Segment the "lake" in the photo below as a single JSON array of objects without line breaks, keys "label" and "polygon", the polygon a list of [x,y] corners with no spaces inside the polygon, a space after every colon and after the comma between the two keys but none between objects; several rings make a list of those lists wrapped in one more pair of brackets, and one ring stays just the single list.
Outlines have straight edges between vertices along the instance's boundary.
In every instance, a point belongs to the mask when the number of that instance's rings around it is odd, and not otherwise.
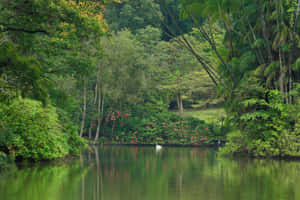
[{"label": "lake", "polygon": [[49,163],[41,163],[33,165],[24,165],[16,167],[9,171],[0,173],[0,200],[255,200],[289,200],[300,200],[300,162],[294,161],[263,160],[253,159],[236,159],[219,157],[216,150],[212,148],[164,147],[160,152],[156,152],[154,147],[120,146],[93,146],[90,151],[82,153],[80,157],[67,162],[57,161]]}]

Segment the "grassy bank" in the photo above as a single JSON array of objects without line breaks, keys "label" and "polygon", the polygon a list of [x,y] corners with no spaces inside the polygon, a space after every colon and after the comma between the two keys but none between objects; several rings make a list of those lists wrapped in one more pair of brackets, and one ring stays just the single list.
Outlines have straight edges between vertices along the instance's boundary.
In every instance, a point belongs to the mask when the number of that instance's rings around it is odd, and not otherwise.
[{"label": "grassy bank", "polygon": [[[185,110],[183,116],[184,117],[193,117],[198,119],[201,120],[205,121],[207,123],[217,123],[223,118],[226,116],[225,110],[222,108],[210,108],[212,109],[198,110]],[[179,113],[176,111],[172,111],[170,112]]]}]

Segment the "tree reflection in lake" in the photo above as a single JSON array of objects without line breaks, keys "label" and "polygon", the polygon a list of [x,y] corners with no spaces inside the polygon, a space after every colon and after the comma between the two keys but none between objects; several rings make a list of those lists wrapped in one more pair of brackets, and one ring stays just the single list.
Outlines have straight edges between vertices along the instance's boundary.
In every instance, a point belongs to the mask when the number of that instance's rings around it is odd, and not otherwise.
[{"label": "tree reflection in lake", "polygon": [[300,162],[257,160],[246,159],[236,160],[216,157],[216,151],[212,149],[190,148],[165,148],[157,154],[154,147],[92,146],[92,151],[82,153],[80,159],[64,164],[27,167],[0,175],[0,197],[6,200],[16,199],[33,200],[43,199],[68,200],[120,200],[166,200],[170,199],[187,200],[213,200],[268,199],[300,199],[300,193],[298,189],[300,185]]}]

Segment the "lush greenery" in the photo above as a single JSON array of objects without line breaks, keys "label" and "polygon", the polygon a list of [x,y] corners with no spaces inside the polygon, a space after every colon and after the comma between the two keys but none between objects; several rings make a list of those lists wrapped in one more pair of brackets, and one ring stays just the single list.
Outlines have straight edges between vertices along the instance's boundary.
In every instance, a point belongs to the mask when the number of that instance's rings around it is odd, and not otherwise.
[{"label": "lush greenery", "polygon": [[[0,132],[0,150],[17,158],[38,160],[62,157],[70,153],[78,153],[83,137],[96,142],[130,143],[147,144],[151,143],[178,144],[198,144],[211,143],[217,139],[224,140],[227,134],[228,144],[222,151],[226,153],[244,153],[256,156],[299,156],[300,120],[300,62],[299,58],[300,42],[299,1],[295,0],[256,1],[246,0],[237,2],[233,0],[130,0],[122,1],[60,0],[54,1],[44,0],[11,1],[5,0],[0,2],[0,109],[1,113]],[[206,113],[204,117],[184,112],[186,108],[199,110],[224,106],[225,113],[216,111],[212,118]],[[177,108],[178,115],[172,113]]]},{"label": "lush greenery", "polygon": [[6,170],[10,168],[11,168],[11,164],[13,163],[13,158],[8,156],[4,152],[0,151],[0,171]]},{"label": "lush greenery", "polygon": [[278,0],[272,1],[262,0],[254,1],[246,0],[242,1],[220,0],[207,1],[203,0],[183,0],[183,12],[185,16],[190,16],[196,20],[200,17],[209,20],[210,24],[222,23],[226,31],[224,39],[225,49],[216,43],[210,28],[206,29],[200,26],[200,37],[204,38],[215,52],[220,64],[217,68],[207,65],[201,54],[196,54],[203,67],[207,68],[213,79],[217,81],[226,103],[226,109],[228,113],[227,123],[235,130],[229,134],[229,142],[224,152],[238,153],[242,152],[257,156],[300,156],[299,139],[299,81],[299,43],[300,23],[298,19],[300,8],[299,2],[295,0],[282,1]]},{"label": "lush greenery", "polygon": [[[85,75],[90,73],[95,61],[94,57],[102,52],[99,48],[99,38],[104,35],[107,30],[107,26],[103,18],[102,12],[104,8],[102,4],[95,2],[80,2],[60,0],[56,1],[5,1],[0,1],[0,97],[1,101],[0,108],[1,123],[0,128],[0,149],[6,153],[19,159],[28,159],[37,160],[52,159],[62,157],[70,153],[79,154],[79,148],[84,142],[78,135],[78,120],[73,120],[78,116],[75,111],[81,103],[75,99],[81,94],[70,95],[66,93],[70,87],[78,89]],[[96,48],[98,54],[94,54]],[[93,47],[89,45],[92,41]]]},{"label": "lush greenery", "polygon": [[181,117],[176,113],[169,112],[165,112],[160,114],[153,114],[147,118],[140,121],[134,118],[132,119],[129,118],[124,120],[121,119],[120,123],[123,123],[123,126],[119,128],[119,131],[112,136],[108,130],[108,134],[104,134],[102,138],[101,137],[101,142],[105,143],[126,144],[156,144],[154,143],[173,145],[202,145],[206,145],[215,144],[217,139],[223,139],[227,130],[225,127],[220,124],[209,124],[202,120],[200,120],[194,117]]},{"label": "lush greenery", "polygon": [[13,157],[38,160],[59,158],[65,156],[69,153],[78,153],[81,145],[83,143],[80,138],[74,136],[77,132],[73,132],[67,128],[60,125],[57,114],[54,107],[50,106],[43,107],[41,103],[37,101],[26,99],[16,99],[7,106],[1,105],[0,115],[1,121],[1,125],[0,127],[1,131],[0,146]]}]

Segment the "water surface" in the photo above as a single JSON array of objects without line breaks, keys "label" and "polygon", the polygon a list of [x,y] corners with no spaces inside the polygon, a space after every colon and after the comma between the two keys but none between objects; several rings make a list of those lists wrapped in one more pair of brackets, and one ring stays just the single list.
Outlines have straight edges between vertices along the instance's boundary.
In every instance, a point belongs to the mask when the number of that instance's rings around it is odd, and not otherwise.
[{"label": "water surface", "polygon": [[29,166],[22,166],[0,174],[0,200],[244,200],[289,200],[300,200],[300,162],[276,161],[245,159],[235,160],[228,158],[217,158],[215,150],[206,148],[163,148],[158,154],[153,147],[102,146],[94,146],[91,152],[84,152],[79,158],[67,163],[59,162]]}]

